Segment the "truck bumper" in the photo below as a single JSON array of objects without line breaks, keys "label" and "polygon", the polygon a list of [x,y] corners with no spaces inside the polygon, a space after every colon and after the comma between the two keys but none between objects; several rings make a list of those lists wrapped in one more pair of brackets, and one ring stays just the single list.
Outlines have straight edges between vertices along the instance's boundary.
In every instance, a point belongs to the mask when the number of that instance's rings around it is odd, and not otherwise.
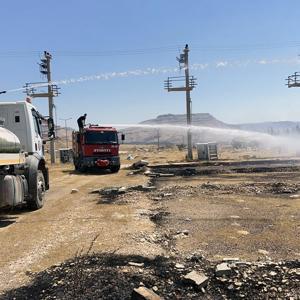
[{"label": "truck bumper", "polygon": [[82,166],[84,167],[93,168],[91,167],[104,168],[102,169],[109,168],[115,166],[119,166],[120,164],[120,160],[119,156],[113,156],[111,157],[84,157],[81,161]]}]

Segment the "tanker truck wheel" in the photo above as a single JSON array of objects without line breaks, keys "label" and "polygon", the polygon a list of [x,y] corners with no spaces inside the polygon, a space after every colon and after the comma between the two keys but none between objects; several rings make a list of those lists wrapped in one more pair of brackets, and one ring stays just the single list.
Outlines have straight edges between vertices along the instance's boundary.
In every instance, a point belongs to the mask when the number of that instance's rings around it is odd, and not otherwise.
[{"label": "tanker truck wheel", "polygon": [[31,209],[35,209],[34,210],[42,208],[44,204],[44,200],[46,188],[45,180],[43,174],[41,170],[38,170],[37,174],[36,187],[36,188],[32,197],[33,198],[28,201],[28,205]]}]

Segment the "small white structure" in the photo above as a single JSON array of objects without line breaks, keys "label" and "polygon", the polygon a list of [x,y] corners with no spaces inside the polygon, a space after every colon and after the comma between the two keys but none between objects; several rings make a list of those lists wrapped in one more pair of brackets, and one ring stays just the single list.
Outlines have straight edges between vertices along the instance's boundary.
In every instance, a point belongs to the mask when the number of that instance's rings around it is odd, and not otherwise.
[{"label": "small white structure", "polygon": [[61,148],[60,150],[59,148],[60,158],[61,163],[67,163],[72,161],[73,157],[73,152],[71,148]]},{"label": "small white structure", "polygon": [[217,160],[218,158],[218,156],[217,143],[216,143],[210,142],[212,143],[198,143],[196,144],[198,156],[198,160]]}]

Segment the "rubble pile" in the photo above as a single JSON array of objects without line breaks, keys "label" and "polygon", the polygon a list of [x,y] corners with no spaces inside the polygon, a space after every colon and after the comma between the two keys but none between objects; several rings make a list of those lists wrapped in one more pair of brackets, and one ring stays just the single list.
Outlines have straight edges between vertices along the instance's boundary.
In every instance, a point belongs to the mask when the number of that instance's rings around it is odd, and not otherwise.
[{"label": "rubble pile", "polygon": [[63,264],[52,267],[34,276],[31,284],[8,292],[0,297],[3,299],[144,299],[272,299],[296,299],[300,293],[300,261],[258,262],[251,263],[229,258],[219,262],[211,262],[196,253],[184,258],[176,258],[158,257],[151,259],[139,256],[126,256],[109,253],[80,256]]},{"label": "rubble pile", "polygon": [[200,188],[203,189],[223,191],[232,193],[241,193],[258,194],[262,193],[279,194],[290,194],[298,192],[300,189],[300,185],[293,183],[273,182],[271,183],[250,183],[232,184],[216,184],[206,183],[201,185]]},{"label": "rubble pile", "polygon": [[201,193],[206,193],[210,191],[217,191],[222,194],[279,194],[277,195],[286,194],[294,194],[300,191],[300,184],[292,183],[275,182],[267,183],[251,183],[229,184],[217,184],[208,182],[197,186],[185,186],[185,188],[175,185],[171,187],[167,187],[162,189],[163,192],[168,193],[173,193],[177,195],[184,196],[195,195]]}]

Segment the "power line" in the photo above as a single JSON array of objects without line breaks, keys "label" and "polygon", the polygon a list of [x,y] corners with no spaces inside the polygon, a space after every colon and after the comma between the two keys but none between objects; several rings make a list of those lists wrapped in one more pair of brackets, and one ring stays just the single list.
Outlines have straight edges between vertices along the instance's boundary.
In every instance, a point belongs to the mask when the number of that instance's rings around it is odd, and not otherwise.
[{"label": "power line", "polygon": [[[177,52],[179,47],[181,47],[179,43],[175,45],[173,45],[151,48],[144,48],[121,50],[56,50],[52,50],[56,57],[60,56],[65,57],[91,57],[114,56],[121,56],[153,54],[165,52]],[[223,52],[259,50],[270,50],[286,48],[300,48],[300,41],[288,41],[284,42],[262,43],[251,44],[231,45],[205,45],[196,43],[192,44],[194,51],[204,52],[211,51],[217,52],[219,51]],[[13,57],[11,58],[22,57],[39,56],[42,54],[41,51],[35,50],[4,50],[0,52],[0,57]]]}]

